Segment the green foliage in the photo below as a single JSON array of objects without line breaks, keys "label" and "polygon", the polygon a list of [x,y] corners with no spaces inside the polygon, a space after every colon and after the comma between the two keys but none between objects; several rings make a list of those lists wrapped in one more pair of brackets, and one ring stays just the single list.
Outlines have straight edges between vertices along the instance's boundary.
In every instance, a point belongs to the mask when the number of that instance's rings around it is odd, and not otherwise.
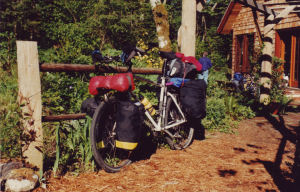
[{"label": "green foliage", "polygon": [[[272,60],[271,72],[271,76],[270,81],[266,82],[270,85],[270,92],[269,99],[266,101],[260,102],[260,94],[252,95],[247,90],[239,94],[239,101],[245,105],[249,106],[257,112],[265,113],[269,113],[270,103],[280,103],[280,107],[279,112],[283,112],[288,104],[294,100],[288,97],[284,94],[286,86],[284,81],[281,77],[283,73],[283,67],[284,61],[277,57],[273,57]],[[261,68],[262,56],[264,47],[264,43],[261,47],[258,46],[253,48],[254,50],[253,54],[249,58],[251,69],[251,74],[255,76],[254,80],[257,87],[261,87],[262,83],[260,82],[261,72]]]},{"label": "green foliage", "polygon": [[273,57],[272,60],[272,67],[271,82],[268,83],[271,83],[270,97],[270,101],[273,102],[277,103],[281,103],[282,100],[283,102],[285,87],[283,81],[284,80],[279,77],[283,74],[283,69],[282,65],[284,64],[284,61],[279,58],[275,57]]},{"label": "green foliage", "polygon": [[228,66],[230,67],[230,62],[232,43],[232,34],[226,35],[217,33],[217,29],[230,1],[228,0],[225,1],[221,0],[212,0],[206,3],[201,13],[197,15],[197,27],[196,50],[196,55],[201,58],[203,53],[206,50],[209,54],[208,58],[210,58],[213,64],[214,68],[219,69]]},{"label": "green foliage", "polygon": [[81,103],[90,96],[88,90],[88,79],[85,74],[77,76],[79,77],[74,77],[70,75],[63,73],[47,73],[42,74],[42,94],[43,112],[48,115],[51,114],[74,113],[78,113],[80,110]]},{"label": "green foliage", "polygon": [[23,128],[22,124],[20,122],[20,118],[22,117],[22,113],[21,109],[19,105],[16,101],[17,101],[18,86],[17,76],[17,72],[13,66],[10,71],[6,71],[0,68],[0,149],[2,157],[8,156],[9,157],[15,157],[21,155],[21,145],[20,138],[22,138],[22,134]]},{"label": "green foliage", "polygon": [[[56,126],[56,158],[53,169],[55,174],[59,168],[60,172],[74,170],[74,169],[84,171],[92,168],[94,171],[94,160],[92,159],[93,155],[91,147],[89,135],[92,117],[86,116],[87,119],[78,121],[73,120],[68,123],[64,123]],[[61,168],[58,166],[61,165]]]},{"label": "green foliage", "polygon": [[217,84],[215,80],[221,80],[225,81],[228,80],[226,76],[226,71],[224,67],[222,71],[214,71],[212,68],[210,71],[208,80],[207,97],[207,114],[206,118],[202,120],[202,123],[206,129],[217,130],[223,132],[228,132],[233,133],[232,128],[237,128],[238,122],[246,118],[251,118],[255,116],[255,114],[249,107],[242,104],[239,101],[232,93],[230,94]]}]

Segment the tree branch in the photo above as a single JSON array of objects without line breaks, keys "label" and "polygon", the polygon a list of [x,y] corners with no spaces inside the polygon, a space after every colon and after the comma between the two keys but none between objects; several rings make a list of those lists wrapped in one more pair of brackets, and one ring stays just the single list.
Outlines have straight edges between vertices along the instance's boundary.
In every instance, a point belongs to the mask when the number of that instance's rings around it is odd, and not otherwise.
[{"label": "tree branch", "polygon": [[65,6],[69,12],[70,12],[74,19],[75,24],[77,21],[74,15],[71,11],[67,6],[66,0],[65,2]]}]

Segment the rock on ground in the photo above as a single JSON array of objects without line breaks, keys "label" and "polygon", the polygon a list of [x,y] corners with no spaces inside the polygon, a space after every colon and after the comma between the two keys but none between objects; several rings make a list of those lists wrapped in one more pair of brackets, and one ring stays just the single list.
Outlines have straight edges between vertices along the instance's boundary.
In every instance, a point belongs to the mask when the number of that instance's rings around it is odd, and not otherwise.
[{"label": "rock on ground", "polygon": [[12,162],[8,163],[4,163],[0,165],[0,187],[2,191],[5,180],[8,178],[9,173],[14,169],[18,169],[24,167],[23,163],[19,162]]},{"label": "rock on ground", "polygon": [[22,168],[18,169],[12,170],[8,176],[5,186],[5,190],[8,191],[16,192],[25,191],[29,191],[33,189],[37,186],[39,179],[38,175],[36,175],[32,169],[26,168]]}]

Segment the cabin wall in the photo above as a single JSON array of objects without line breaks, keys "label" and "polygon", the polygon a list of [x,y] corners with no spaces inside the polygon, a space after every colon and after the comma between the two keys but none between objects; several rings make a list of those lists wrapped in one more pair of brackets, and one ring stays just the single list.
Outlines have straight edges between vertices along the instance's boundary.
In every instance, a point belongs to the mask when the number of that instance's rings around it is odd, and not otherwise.
[{"label": "cabin wall", "polygon": [[[235,71],[236,65],[235,53],[236,53],[235,47],[236,43],[235,41],[237,35],[248,34],[255,34],[256,43],[258,43],[257,31],[256,31],[253,14],[251,8],[245,7],[243,7],[237,17],[232,27],[233,31],[232,48],[232,76]],[[300,13],[290,13],[290,14],[275,26],[275,30],[289,29],[290,28],[300,27]],[[261,31],[261,34],[263,34],[265,16],[257,11],[258,21],[259,27]],[[284,0],[257,0],[257,2],[262,4],[265,3],[272,3],[287,2]],[[273,35],[273,55],[275,55],[275,32]],[[267,7],[274,7],[287,6],[285,5],[274,5],[270,6]],[[280,12],[284,10],[285,9],[276,9],[274,10]]]}]

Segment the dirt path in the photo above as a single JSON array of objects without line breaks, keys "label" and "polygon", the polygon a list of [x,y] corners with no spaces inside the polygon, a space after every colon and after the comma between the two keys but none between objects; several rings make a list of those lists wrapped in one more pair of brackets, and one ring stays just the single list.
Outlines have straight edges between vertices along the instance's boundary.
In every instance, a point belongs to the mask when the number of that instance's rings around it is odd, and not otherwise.
[{"label": "dirt path", "polygon": [[[296,134],[295,129],[300,127],[300,113],[288,113],[288,115],[284,115],[277,117],[257,117],[253,119],[244,121],[239,125],[238,134],[225,134],[221,133],[211,134],[206,134],[209,138],[204,141],[199,141],[195,140],[191,146],[186,150],[170,151],[166,149],[157,149],[155,153],[149,158],[136,162],[124,168],[121,172],[112,174],[107,173],[102,170],[97,173],[92,173],[82,174],[78,177],[69,176],[67,175],[60,178],[49,178],[47,186],[48,191],[288,191],[292,191],[293,181],[292,167],[293,168],[296,146]],[[41,191],[40,188],[35,191]]]}]

